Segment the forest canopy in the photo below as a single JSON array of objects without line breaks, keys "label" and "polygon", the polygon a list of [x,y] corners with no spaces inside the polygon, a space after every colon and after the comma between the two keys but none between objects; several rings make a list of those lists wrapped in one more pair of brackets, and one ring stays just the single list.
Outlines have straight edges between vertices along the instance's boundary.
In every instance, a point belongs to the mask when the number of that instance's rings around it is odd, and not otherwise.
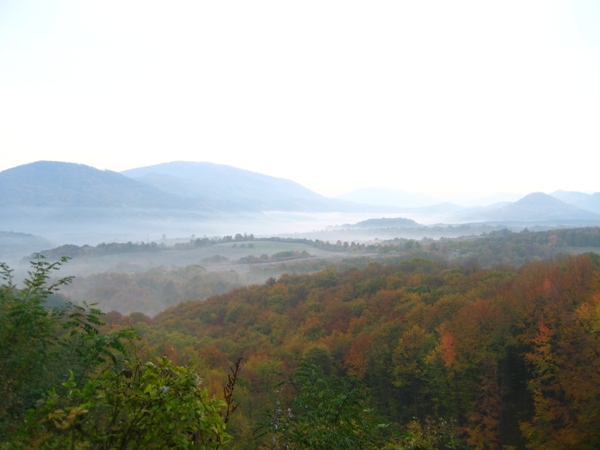
[{"label": "forest canopy", "polygon": [[[592,252],[577,256],[561,255],[517,265],[501,264],[489,265],[422,258],[367,263],[358,267],[329,267],[312,274],[286,274],[268,279],[265,283],[237,288],[202,301],[190,300],[172,306],[152,318],[140,313],[101,312],[95,306],[66,304],[56,309],[47,309],[44,300],[71,281],[68,277],[52,283],[50,275],[63,264],[35,259],[24,289],[13,285],[9,267],[2,265],[4,280],[1,291],[3,360],[1,389],[2,440],[27,447],[38,441],[42,449],[73,442],[109,449],[90,439],[124,439],[122,435],[109,433],[104,413],[111,410],[110,395],[123,397],[118,423],[126,423],[145,400],[156,408],[155,420],[167,409],[178,412],[188,401],[195,405],[185,432],[178,431],[186,440],[168,445],[230,446],[234,448],[470,448],[599,449],[600,437],[597,427],[600,404],[600,257]],[[171,432],[150,421],[134,434],[138,444],[157,435],[168,440]],[[525,243],[535,244],[535,233],[518,233]],[[135,386],[125,392],[118,389],[125,383]],[[487,245],[506,238],[502,233]]]}]

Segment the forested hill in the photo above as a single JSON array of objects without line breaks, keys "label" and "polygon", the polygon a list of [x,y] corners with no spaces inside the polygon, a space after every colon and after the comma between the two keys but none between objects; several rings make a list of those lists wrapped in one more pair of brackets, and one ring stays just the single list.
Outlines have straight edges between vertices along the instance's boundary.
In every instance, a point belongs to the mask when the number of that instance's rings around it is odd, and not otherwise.
[{"label": "forested hill", "polygon": [[[596,254],[528,264],[520,269],[509,267],[481,270],[417,259],[391,265],[372,263],[363,270],[325,270],[313,275],[285,275],[261,285],[244,288],[200,302],[190,301],[171,308],[155,317],[108,315],[113,326],[136,323],[151,346],[182,364],[200,360],[216,391],[223,369],[243,357],[238,411],[230,429],[246,446],[258,445],[251,431],[261,420],[256,412],[287,406],[286,400],[278,396],[275,387],[282,379],[278,374],[293,371],[304,357],[315,362],[327,376],[359,380],[369,393],[362,406],[370,406],[397,430],[410,430],[416,442],[429,442],[432,448],[476,448],[593,449],[600,448],[600,433],[597,427],[600,410],[600,262]],[[402,449],[407,435],[401,433],[385,438]]]},{"label": "forested hill", "polygon": [[47,311],[44,306],[56,290],[72,281],[67,277],[50,284],[49,276],[61,264],[35,259],[23,289],[14,286],[9,266],[0,263],[0,357],[0,448],[154,448],[189,448],[202,442],[211,448],[436,449],[600,449],[600,258],[596,253],[528,263],[518,269],[507,264],[479,270],[475,265],[443,263],[420,258],[393,264],[369,263],[365,268],[327,269],[311,275],[286,275],[200,301],[191,300],[168,309],[153,319],[140,313],[122,314],[113,311],[103,316],[93,305],[60,305]]}]

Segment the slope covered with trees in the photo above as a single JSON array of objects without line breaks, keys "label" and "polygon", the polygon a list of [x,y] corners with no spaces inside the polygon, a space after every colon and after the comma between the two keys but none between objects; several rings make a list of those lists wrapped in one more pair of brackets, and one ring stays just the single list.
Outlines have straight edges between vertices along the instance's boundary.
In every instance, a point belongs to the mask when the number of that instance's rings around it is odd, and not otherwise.
[{"label": "slope covered with trees", "polygon": [[[275,387],[304,360],[314,361],[327,383],[347,382],[363,388],[362,408],[373,408],[382,424],[388,424],[382,438],[393,448],[404,448],[409,437],[443,448],[504,448],[597,448],[600,443],[597,427],[600,393],[600,265],[595,254],[527,264],[519,269],[507,266],[484,270],[447,266],[420,258],[393,265],[371,264],[363,270],[326,270],[313,275],[285,275],[260,286],[244,288],[200,302],[185,302],[158,315],[154,320],[137,318],[141,334],[156,351],[165,353],[180,363],[200,363],[216,393],[223,382],[223,368],[243,357],[238,396],[240,407],[232,423],[232,433],[249,448],[256,448],[258,436],[253,432],[260,423],[274,423],[278,410],[298,410],[297,398]],[[132,318],[114,314],[109,318],[116,327],[132,323]],[[267,427],[276,440],[279,430]]]},{"label": "slope covered with trees", "polygon": [[[41,299],[60,285],[44,288],[49,267],[38,265],[31,284],[21,291],[8,282],[2,289],[3,359],[10,363],[2,372],[4,435],[30,444],[39,438],[50,444],[84,442],[90,436],[123,436],[107,432],[106,411],[115,410],[111,395],[119,397],[124,424],[138,408],[150,411],[157,405],[169,405],[173,411],[181,411],[189,401],[204,409],[190,419],[198,428],[213,422],[221,434],[197,431],[213,445],[224,445],[230,434],[233,448],[475,448],[594,449],[600,446],[597,424],[600,412],[600,259],[595,253],[530,262],[519,267],[497,264],[489,268],[417,258],[395,263],[371,263],[362,268],[329,268],[313,274],[289,274],[200,301],[188,301],[172,307],[152,318],[139,313],[108,312],[99,322],[98,311],[67,305],[61,313],[44,311]],[[170,432],[149,421],[135,435],[139,443],[157,433],[166,439]],[[136,354],[126,345],[133,329],[141,337]],[[182,446],[198,442],[195,432],[190,432]],[[190,387],[191,374],[203,380],[201,386]],[[174,374],[168,381],[159,378],[166,373]],[[27,414],[39,420],[23,422]],[[123,391],[123,384],[134,386]]]}]

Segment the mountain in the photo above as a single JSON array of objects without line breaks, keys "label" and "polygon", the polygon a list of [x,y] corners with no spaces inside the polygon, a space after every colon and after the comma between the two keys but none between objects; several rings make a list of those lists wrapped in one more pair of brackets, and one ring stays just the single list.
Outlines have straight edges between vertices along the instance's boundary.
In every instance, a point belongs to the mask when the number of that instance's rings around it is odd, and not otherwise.
[{"label": "mountain", "polygon": [[579,203],[580,208],[584,209],[600,214],[600,191],[590,195]]},{"label": "mountain", "polygon": [[600,191],[593,194],[581,193],[582,192],[563,191],[559,190],[549,194],[555,198],[556,198],[579,208],[594,212],[600,214]]},{"label": "mountain", "polygon": [[557,190],[549,195],[568,204],[576,206],[585,201],[590,195],[585,193],[572,191]]},{"label": "mountain", "polygon": [[44,238],[30,234],[2,231],[0,229],[0,261],[15,260],[20,259],[25,255],[31,254],[45,248],[51,248],[53,244],[48,240]]},{"label": "mountain", "polygon": [[208,214],[275,211],[302,212],[340,212],[370,211],[383,209],[324,197],[292,181],[260,174],[228,166],[209,163],[174,162],[128,170],[121,173],[100,170],[82,164],[48,161],[39,161],[0,172],[0,207],[9,207],[24,210],[31,208],[59,208],[69,216],[76,215],[84,210],[93,215],[92,210],[109,208],[118,210],[120,216],[151,210],[161,216],[167,211],[192,212],[196,214]]},{"label": "mountain", "polygon": [[189,207],[192,203],[183,198],[136,181],[113,171],[102,171],[86,165],[51,161],[39,161],[0,172],[0,206],[62,208],[180,208]]},{"label": "mountain", "polygon": [[163,191],[190,198],[198,199],[220,210],[233,211],[316,211],[314,212],[363,210],[366,208],[349,202],[324,197],[290,180],[269,176],[229,166],[204,162],[193,162],[177,161],[123,171],[122,174],[135,180]]},{"label": "mountain", "polygon": [[[324,197],[292,181],[217,164],[180,161],[128,170],[121,173],[100,170],[85,165],[61,162],[39,161],[0,172],[0,231],[10,230],[42,236],[63,242],[84,243],[119,241],[126,239],[154,239],[163,235],[221,235],[248,231],[265,230],[272,224],[274,234],[298,229],[301,219],[306,229],[323,220],[332,221],[324,226],[334,225],[336,220],[363,219],[389,213],[395,217],[399,215],[423,224],[481,222],[504,223],[536,223],[573,225],[579,223],[600,223],[600,194],[555,194],[580,203],[578,207],[542,193],[531,194],[513,203],[498,203],[484,207],[467,208],[449,203],[439,203],[419,208],[369,205]],[[400,225],[380,224],[392,227]],[[336,213],[326,215],[314,213]]]},{"label": "mountain", "polygon": [[[62,162],[40,161],[0,172],[0,230],[15,231],[43,236],[59,243],[89,244],[103,242],[118,242],[156,239],[160,236],[225,235],[242,231],[289,230],[291,221],[297,222],[297,213],[352,212],[374,211],[373,207],[355,204],[321,196],[293,182],[216,164],[179,162],[130,170],[126,174],[100,170],[85,165]],[[284,212],[275,217],[266,212]]]},{"label": "mountain", "polygon": [[499,222],[538,223],[571,224],[575,222],[600,222],[600,215],[568,204],[552,196],[539,192],[529,194],[517,201],[503,206],[494,205],[486,208],[474,208],[455,214],[452,219],[459,222]]},{"label": "mountain", "polygon": [[518,201],[509,205],[503,207],[496,211],[497,216],[501,217],[505,220],[523,221],[550,220],[560,219],[571,220],[587,220],[600,219],[594,215],[554,198],[549,195],[539,192],[528,194]]}]

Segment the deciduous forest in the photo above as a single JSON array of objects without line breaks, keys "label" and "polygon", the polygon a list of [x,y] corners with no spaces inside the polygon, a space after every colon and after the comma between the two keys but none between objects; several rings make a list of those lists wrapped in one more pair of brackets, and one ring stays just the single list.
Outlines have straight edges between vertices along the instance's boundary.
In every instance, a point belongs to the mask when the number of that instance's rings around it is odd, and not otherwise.
[{"label": "deciduous forest", "polygon": [[[70,283],[67,259],[35,258],[24,286],[15,286],[10,267],[2,265],[3,284],[0,290],[0,332],[2,361],[0,383],[0,448],[195,448],[280,449],[290,448],[355,449],[600,449],[600,257],[595,253],[565,254],[565,247],[595,247],[599,231],[592,229],[579,234],[573,231],[498,233],[483,240],[400,242],[377,249],[379,255],[402,251],[402,257],[377,260],[354,259],[310,273],[285,273],[254,285],[238,287],[201,300],[179,301],[153,317],[139,312],[100,311],[95,305],[60,302],[52,308],[46,303]],[[185,287],[183,280],[180,285],[160,288],[161,296]],[[446,258],[455,252],[464,258]]]}]

